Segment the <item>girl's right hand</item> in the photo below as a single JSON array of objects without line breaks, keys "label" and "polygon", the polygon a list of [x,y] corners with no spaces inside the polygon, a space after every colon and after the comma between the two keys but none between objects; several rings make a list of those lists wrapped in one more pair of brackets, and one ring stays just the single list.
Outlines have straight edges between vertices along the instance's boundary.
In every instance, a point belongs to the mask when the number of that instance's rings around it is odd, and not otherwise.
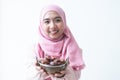
[{"label": "girl's right hand", "polygon": [[36,70],[40,73],[40,77],[43,77],[44,78],[48,76],[47,72],[43,69],[36,63],[35,67],[36,65]]}]

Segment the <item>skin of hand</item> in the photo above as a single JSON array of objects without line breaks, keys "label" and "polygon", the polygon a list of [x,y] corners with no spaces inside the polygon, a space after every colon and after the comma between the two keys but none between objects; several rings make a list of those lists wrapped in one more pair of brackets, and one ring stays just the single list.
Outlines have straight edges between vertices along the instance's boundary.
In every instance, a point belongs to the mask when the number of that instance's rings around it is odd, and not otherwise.
[{"label": "skin of hand", "polygon": [[66,70],[62,70],[62,71],[54,73],[55,74],[49,74],[51,75],[58,78],[64,77],[64,76],[66,72]]},{"label": "skin of hand", "polygon": [[[35,66],[36,64],[36,70],[40,72],[41,73],[43,73],[40,75],[44,77],[49,75],[59,78],[64,77],[66,73],[66,70],[63,70],[59,72],[57,72],[53,74],[49,74],[43,69],[42,69],[38,63],[39,62],[36,62]],[[42,59],[43,58],[40,58],[36,61],[38,61]],[[61,60],[62,60],[62,59],[61,58]]]},{"label": "skin of hand", "polygon": [[49,75],[59,78],[64,77],[64,76],[66,72],[67,71],[63,70],[59,72],[57,72],[53,74],[49,74],[46,72],[44,71],[46,70],[42,69],[36,62],[36,70],[40,72],[42,74],[39,76],[45,77]]},{"label": "skin of hand", "polygon": [[40,71],[40,76],[44,77],[48,76],[47,72],[43,69],[36,63],[36,69],[39,73]]}]

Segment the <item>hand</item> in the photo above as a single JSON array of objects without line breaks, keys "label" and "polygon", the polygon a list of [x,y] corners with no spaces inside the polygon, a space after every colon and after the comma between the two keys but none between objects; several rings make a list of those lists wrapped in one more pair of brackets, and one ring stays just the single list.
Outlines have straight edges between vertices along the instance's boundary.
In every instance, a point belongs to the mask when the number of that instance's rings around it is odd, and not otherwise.
[{"label": "hand", "polygon": [[36,63],[36,69],[40,74],[40,76],[46,78],[44,77],[48,76],[47,72],[43,69],[40,67],[41,66]]},{"label": "hand", "polygon": [[58,72],[52,75],[58,78],[64,77],[64,76],[66,72],[67,71],[63,70],[59,72]]}]

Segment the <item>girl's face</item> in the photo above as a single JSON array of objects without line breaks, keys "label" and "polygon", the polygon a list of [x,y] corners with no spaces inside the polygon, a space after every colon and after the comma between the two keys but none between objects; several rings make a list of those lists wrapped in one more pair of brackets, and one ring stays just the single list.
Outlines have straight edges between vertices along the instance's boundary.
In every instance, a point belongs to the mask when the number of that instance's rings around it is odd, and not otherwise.
[{"label": "girl's face", "polygon": [[53,11],[50,11],[46,13],[43,18],[43,25],[42,29],[43,27],[43,32],[49,37],[52,39],[57,39],[61,37],[63,33],[64,29],[64,26],[63,21],[59,14],[57,12]]}]

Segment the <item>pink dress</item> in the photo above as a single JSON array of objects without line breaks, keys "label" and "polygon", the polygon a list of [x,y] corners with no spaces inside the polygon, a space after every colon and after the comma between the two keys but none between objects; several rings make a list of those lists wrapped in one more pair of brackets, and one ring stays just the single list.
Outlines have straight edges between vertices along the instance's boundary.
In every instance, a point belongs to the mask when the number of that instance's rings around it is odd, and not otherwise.
[{"label": "pink dress", "polygon": [[[44,7],[41,12],[40,17],[40,22],[39,31],[40,39],[37,46],[37,51],[35,57],[40,58],[44,57],[45,54],[51,56],[53,56],[65,59],[69,57],[69,64],[66,70],[66,72],[65,76],[61,78],[57,78],[52,76],[41,76],[39,75],[43,74],[38,71],[36,71],[35,66],[35,62],[37,61],[33,60],[34,61],[32,65],[33,66],[30,71],[31,71],[31,75],[33,73],[35,73],[31,76],[35,75],[37,75],[32,78],[28,80],[79,80],[81,72],[81,71],[84,67],[85,66],[84,63],[82,56],[82,49],[80,48],[79,47],[73,36],[66,23],[66,19],[64,11],[59,7],[55,5],[49,5],[45,7]],[[44,33],[42,29],[43,25],[43,18],[45,14],[49,11],[52,11],[50,10],[55,11],[61,16],[59,17],[61,17],[64,24],[64,29],[63,36],[60,38],[56,40],[51,40],[48,36],[47,37]]]}]

